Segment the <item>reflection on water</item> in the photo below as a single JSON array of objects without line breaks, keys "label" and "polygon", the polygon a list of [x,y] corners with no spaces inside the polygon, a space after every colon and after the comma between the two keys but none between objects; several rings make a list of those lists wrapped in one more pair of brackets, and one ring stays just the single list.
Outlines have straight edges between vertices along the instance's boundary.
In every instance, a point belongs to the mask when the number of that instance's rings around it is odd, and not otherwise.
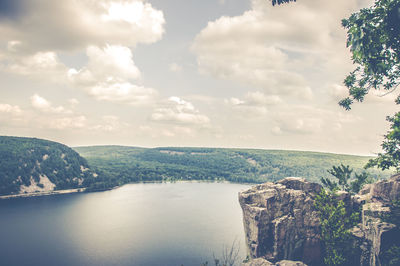
[{"label": "reflection on water", "polygon": [[237,197],[238,192],[250,186],[246,185],[223,183],[201,183],[179,182],[177,183],[162,183],[130,184],[111,191],[83,194],[64,195],[26,199],[17,199],[0,201],[0,257],[3,265],[182,265],[198,265],[207,260],[211,261],[213,254],[220,254],[224,245],[229,245],[236,239],[240,241],[242,258],[245,256],[244,236],[241,211]]}]

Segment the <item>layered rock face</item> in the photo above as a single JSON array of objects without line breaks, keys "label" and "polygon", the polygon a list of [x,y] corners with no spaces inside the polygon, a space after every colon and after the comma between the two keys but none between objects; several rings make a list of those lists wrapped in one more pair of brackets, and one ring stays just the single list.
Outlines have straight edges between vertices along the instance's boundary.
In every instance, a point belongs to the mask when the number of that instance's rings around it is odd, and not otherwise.
[{"label": "layered rock face", "polygon": [[315,210],[313,198],[322,188],[319,184],[311,183],[299,178],[287,178],[275,183],[266,183],[252,188],[239,194],[239,199],[243,212],[246,239],[249,254],[252,258],[263,257],[272,262],[276,262],[284,259],[297,260],[302,261],[310,265],[321,265],[321,251],[319,219]]},{"label": "layered rock face", "polygon": [[[294,260],[301,261],[309,265],[322,265],[322,248],[320,240],[321,230],[318,215],[314,208],[314,197],[323,188],[318,184],[309,182],[300,178],[287,178],[278,182],[261,184],[239,194],[239,199],[243,212],[243,217],[249,256],[256,259],[245,265],[251,266],[258,265],[304,265],[299,262],[283,261],[290,264],[278,264],[283,260]],[[391,212],[390,207],[393,201],[400,200],[400,174],[389,179],[365,186],[358,195],[352,196],[347,192],[338,192],[339,199],[344,201],[346,208],[353,210],[362,209],[362,222],[352,230],[359,249],[360,265],[381,265],[381,252],[392,243],[400,240],[400,230],[393,225],[382,221],[381,217]]]},{"label": "layered rock face", "polygon": [[360,259],[360,265],[382,265],[380,255],[385,248],[387,248],[387,244],[399,239],[400,235],[399,229],[392,224],[381,221],[381,217],[390,213],[390,206],[392,202],[400,199],[400,175],[396,175],[387,180],[383,180],[375,183],[366,185],[353,199],[354,203],[361,205],[362,223],[353,229],[353,234],[357,239],[361,254]]}]

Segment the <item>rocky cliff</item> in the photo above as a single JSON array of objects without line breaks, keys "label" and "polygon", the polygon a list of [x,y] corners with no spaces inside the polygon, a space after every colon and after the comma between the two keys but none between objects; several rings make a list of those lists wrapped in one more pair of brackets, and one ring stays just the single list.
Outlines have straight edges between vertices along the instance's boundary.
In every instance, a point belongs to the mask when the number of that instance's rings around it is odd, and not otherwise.
[{"label": "rocky cliff", "polygon": [[360,259],[360,265],[382,265],[382,255],[385,250],[389,248],[390,243],[400,244],[400,231],[395,225],[382,221],[382,217],[387,216],[391,211],[392,203],[400,199],[400,175],[396,175],[387,180],[383,180],[373,184],[366,185],[353,199],[354,203],[361,205],[362,223],[353,229],[353,234],[357,239],[361,254]]},{"label": "rocky cliff", "polygon": [[276,262],[284,259],[304,261],[305,263],[318,265],[321,261],[321,249],[319,220],[313,206],[314,203],[313,198],[322,188],[319,184],[306,182],[304,179],[294,178],[287,178],[275,183],[267,183],[256,186],[246,191],[240,193],[239,198],[243,213],[246,240],[250,257],[254,258],[263,257],[272,262]]},{"label": "rocky cliff", "polygon": [[[278,182],[261,184],[239,194],[239,199],[243,212],[243,219],[249,258],[261,258],[253,261],[249,265],[277,265],[282,260],[292,260],[301,261],[308,265],[322,265],[322,244],[320,240],[321,230],[317,213],[314,208],[314,197],[323,188],[318,184],[309,182],[300,178],[287,178]],[[389,179],[365,186],[359,194],[353,197],[348,193],[344,192],[339,193],[338,197],[343,201],[348,209],[362,209],[362,222],[352,230],[359,247],[360,265],[381,265],[381,258],[382,252],[394,238],[400,239],[397,228],[392,224],[381,221],[382,215],[389,213],[392,202],[400,199],[400,174]],[[299,263],[297,262],[288,262],[284,263]]]}]

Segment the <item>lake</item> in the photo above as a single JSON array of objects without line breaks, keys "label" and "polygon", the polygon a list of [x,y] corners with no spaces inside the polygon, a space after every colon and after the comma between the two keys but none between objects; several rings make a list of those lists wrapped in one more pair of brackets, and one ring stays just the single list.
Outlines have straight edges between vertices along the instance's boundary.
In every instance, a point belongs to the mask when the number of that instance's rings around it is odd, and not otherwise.
[{"label": "lake", "polygon": [[52,265],[89,265],[136,265],[185,266],[198,265],[206,261],[212,262],[213,252],[218,258],[226,246],[230,247],[235,240],[239,243],[241,259],[245,257],[246,251],[241,209],[238,200],[238,192],[250,187],[249,185],[226,183],[179,182],[175,183],[159,183],[129,184],[113,190],[101,192],[0,200],[0,265]]}]

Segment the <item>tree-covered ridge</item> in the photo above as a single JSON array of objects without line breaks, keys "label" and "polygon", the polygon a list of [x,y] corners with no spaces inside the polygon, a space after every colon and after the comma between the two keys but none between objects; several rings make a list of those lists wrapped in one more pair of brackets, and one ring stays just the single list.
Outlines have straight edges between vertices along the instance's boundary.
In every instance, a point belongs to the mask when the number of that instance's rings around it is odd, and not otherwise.
[{"label": "tree-covered ridge", "polygon": [[[268,181],[275,181],[290,176],[304,177],[312,181],[319,181],[321,177],[327,177],[331,175],[326,171],[334,165],[342,163],[349,165],[356,170],[361,170],[370,157],[299,151],[244,149],[200,148],[181,148],[171,147],[146,149],[145,148],[114,146],[75,147],[80,154],[88,160],[90,166],[102,173],[105,178],[100,188],[110,185],[119,185],[130,182],[173,180],[225,180],[235,182],[241,182],[262,183]],[[390,176],[389,172],[384,174],[375,170],[371,170],[372,174],[379,177]],[[96,186],[100,186],[99,182]]]},{"label": "tree-covered ridge", "polygon": [[39,191],[44,190],[57,190],[84,187],[94,179],[94,174],[89,168],[87,161],[76,152],[70,148],[62,144],[46,140],[32,138],[12,137],[0,136],[0,195],[15,194],[26,191],[30,192],[34,192],[35,188]]}]

